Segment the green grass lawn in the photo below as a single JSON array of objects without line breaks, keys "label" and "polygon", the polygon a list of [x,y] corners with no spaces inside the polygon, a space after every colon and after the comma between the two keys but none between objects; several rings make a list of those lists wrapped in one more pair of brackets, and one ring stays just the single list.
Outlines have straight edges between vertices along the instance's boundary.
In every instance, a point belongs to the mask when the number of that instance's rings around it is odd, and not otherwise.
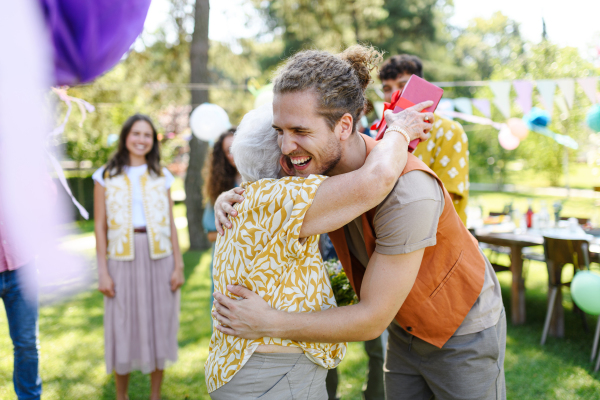
[{"label": "green grass lawn", "polygon": [[[508,399],[600,399],[600,374],[594,375],[589,360],[596,318],[588,317],[590,332],[583,332],[581,318],[571,313],[572,305],[566,289],[564,304],[566,311],[566,338],[549,338],[544,348],[539,345],[546,306],[546,273],[544,264],[531,263],[527,269],[527,325],[515,327],[509,323],[506,362],[505,362]],[[96,399],[114,399],[114,380],[106,373],[103,358],[103,297],[93,287],[74,297],[42,306],[39,319],[41,356],[40,365],[44,386],[44,400]],[[209,316],[210,280],[209,273],[210,253],[189,251],[184,254],[186,282],[182,290],[181,307],[181,326],[179,334],[179,361],[167,369],[163,392],[163,400],[208,399],[205,386],[203,365],[206,358],[211,329]],[[366,357],[361,343],[350,343],[347,357],[340,366],[340,392],[343,399],[359,399],[366,366]],[[5,314],[0,311],[0,400],[16,400],[12,386],[12,348]],[[130,399],[147,399],[149,395],[149,376],[133,372],[130,387]],[[510,272],[499,273],[508,316],[510,312],[509,298]],[[188,247],[187,232],[181,229],[180,238],[183,248]],[[93,252],[88,251],[87,256],[93,259]]]},{"label": "green grass lawn", "polygon": [[[590,166],[586,163],[574,162],[569,163],[569,184],[571,188],[586,189],[593,189],[594,186],[600,186],[600,169],[596,166]],[[532,170],[526,169],[516,171],[509,171],[507,175],[508,183],[533,187],[546,187],[551,186],[551,182],[548,176]],[[566,184],[566,178],[562,170],[558,179],[557,186],[564,187]]]}]

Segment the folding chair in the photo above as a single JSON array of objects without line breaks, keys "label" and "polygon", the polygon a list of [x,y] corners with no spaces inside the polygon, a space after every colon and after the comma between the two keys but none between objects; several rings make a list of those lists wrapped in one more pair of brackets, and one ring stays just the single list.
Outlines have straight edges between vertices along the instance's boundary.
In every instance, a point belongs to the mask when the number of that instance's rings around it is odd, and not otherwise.
[{"label": "folding chair", "polygon": [[[565,264],[573,264],[575,273],[585,268],[589,269],[589,243],[585,240],[580,240],[560,239],[548,237],[544,237],[544,251],[548,272],[549,294],[548,307],[540,345],[544,345],[552,322],[556,329],[554,333],[558,336],[564,335],[564,315],[562,311],[562,286],[570,286],[570,282],[562,282],[561,277],[562,269]],[[585,316],[583,313],[584,325],[586,327]],[[555,314],[555,307],[560,307]]]}]

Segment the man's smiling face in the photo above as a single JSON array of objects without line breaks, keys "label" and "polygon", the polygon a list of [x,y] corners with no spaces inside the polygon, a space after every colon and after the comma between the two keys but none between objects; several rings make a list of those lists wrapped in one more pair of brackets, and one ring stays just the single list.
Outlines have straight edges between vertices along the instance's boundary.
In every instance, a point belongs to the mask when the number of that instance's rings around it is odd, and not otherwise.
[{"label": "man's smiling face", "polygon": [[283,154],[288,156],[290,162],[284,167],[288,173],[293,172],[297,176],[305,177],[311,174],[327,174],[339,163],[342,151],[340,141],[334,130],[330,128],[325,118],[317,113],[318,100],[315,92],[308,91],[280,94],[275,94],[273,104],[273,126],[278,133],[278,143]]}]

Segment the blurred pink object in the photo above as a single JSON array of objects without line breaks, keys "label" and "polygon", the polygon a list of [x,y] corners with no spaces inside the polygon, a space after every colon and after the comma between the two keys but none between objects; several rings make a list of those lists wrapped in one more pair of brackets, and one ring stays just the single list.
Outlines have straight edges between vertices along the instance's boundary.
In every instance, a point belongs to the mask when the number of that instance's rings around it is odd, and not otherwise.
[{"label": "blurred pink object", "polygon": [[513,136],[510,129],[507,125],[503,125],[499,132],[498,137],[499,142],[502,147],[506,150],[513,150],[517,148],[520,143],[520,141],[517,137]]},{"label": "blurred pink object", "polygon": [[22,254],[17,251],[12,244],[12,240],[9,231],[4,223],[5,217],[0,209],[0,273],[7,271],[13,271],[33,260],[32,257],[25,254]]},{"label": "blurred pink object", "polygon": [[[67,221],[67,204],[56,201],[55,188],[48,184],[48,160],[44,146],[52,127],[45,97],[52,81],[53,69],[51,46],[48,40],[38,2],[31,0],[0,2],[0,55],[0,124],[0,202],[5,220],[7,236],[11,239],[11,247],[16,253],[35,260],[40,282],[46,287],[57,288],[63,283],[86,275],[89,270],[81,258],[59,249],[59,224]],[[28,283],[30,288],[37,279],[32,276]]]},{"label": "blurred pink object", "polygon": [[528,136],[529,130],[527,126],[526,122],[519,118],[511,118],[506,121],[512,135],[520,140],[524,140]]}]

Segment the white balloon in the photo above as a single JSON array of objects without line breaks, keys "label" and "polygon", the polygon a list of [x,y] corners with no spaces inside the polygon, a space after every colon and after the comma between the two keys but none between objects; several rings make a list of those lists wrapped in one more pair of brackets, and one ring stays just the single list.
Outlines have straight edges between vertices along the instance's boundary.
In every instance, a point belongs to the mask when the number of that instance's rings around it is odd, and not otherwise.
[{"label": "white balloon", "polygon": [[194,135],[198,138],[205,141],[211,142],[215,140],[224,132],[232,126],[225,110],[217,105],[209,103],[204,103],[194,109],[190,116],[190,127]]}]

